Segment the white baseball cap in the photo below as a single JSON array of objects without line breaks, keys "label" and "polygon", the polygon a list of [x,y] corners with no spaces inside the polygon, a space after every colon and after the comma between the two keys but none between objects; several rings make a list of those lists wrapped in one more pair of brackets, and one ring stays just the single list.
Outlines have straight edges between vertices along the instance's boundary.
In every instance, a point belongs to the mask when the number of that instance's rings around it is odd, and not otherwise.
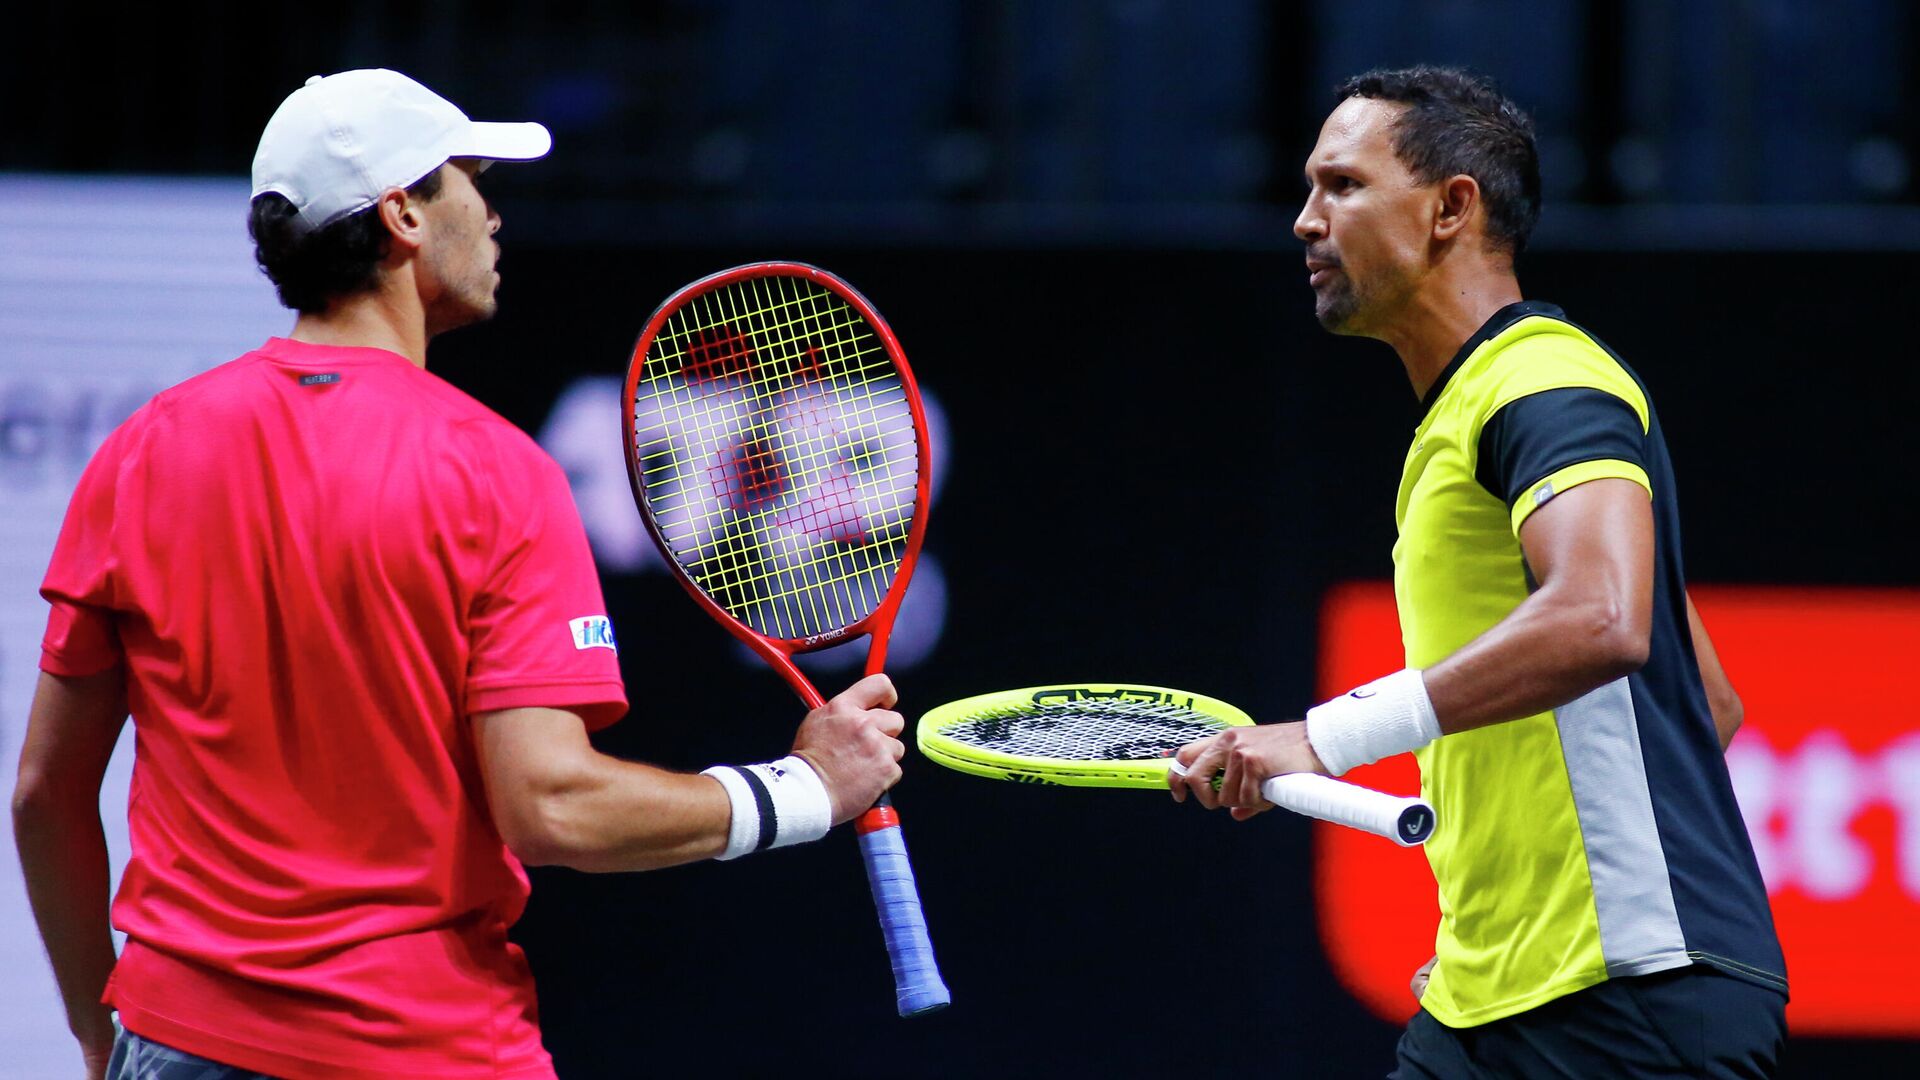
[{"label": "white baseball cap", "polygon": [[453,157],[467,157],[498,161],[526,161],[544,157],[551,149],[551,136],[543,124],[474,122],[450,102],[405,75],[387,69],[364,69],[311,78],[284,101],[265,126],[252,166],[252,197],[275,191],[293,203],[307,228],[317,229],[373,204],[385,190],[409,187]]}]

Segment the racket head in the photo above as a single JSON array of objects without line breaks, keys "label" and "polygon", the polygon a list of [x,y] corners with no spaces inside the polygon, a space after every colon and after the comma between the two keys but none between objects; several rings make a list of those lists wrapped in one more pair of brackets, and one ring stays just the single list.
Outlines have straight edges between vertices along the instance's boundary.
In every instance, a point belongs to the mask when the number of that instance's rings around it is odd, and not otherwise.
[{"label": "racket head", "polygon": [[868,671],[877,670],[925,534],[932,461],[918,388],[897,337],[870,302],[843,279],[807,263],[768,261],[733,267],[694,281],[669,296],[650,316],[633,350],[623,393],[624,433],[629,478],[641,516],[675,576],[705,611],[769,661],[810,700],[816,697],[789,657],[871,633]]},{"label": "racket head", "polygon": [[1070,786],[1124,788],[1165,788],[1173,751],[1191,741],[1254,722],[1245,712],[1219,699],[1182,690],[1142,684],[1082,682],[1023,688],[980,695],[939,706],[923,715],[916,728],[916,743],[925,757],[949,768],[986,778]]}]

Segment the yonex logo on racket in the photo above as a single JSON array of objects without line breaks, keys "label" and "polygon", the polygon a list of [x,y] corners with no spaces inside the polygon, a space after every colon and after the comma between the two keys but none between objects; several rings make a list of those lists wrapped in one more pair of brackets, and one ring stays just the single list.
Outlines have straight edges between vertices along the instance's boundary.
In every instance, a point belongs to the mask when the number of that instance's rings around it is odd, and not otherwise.
[{"label": "yonex logo on racket", "polygon": [[582,617],[570,620],[569,625],[576,649],[604,648],[617,652],[617,646],[610,618],[603,615]]}]

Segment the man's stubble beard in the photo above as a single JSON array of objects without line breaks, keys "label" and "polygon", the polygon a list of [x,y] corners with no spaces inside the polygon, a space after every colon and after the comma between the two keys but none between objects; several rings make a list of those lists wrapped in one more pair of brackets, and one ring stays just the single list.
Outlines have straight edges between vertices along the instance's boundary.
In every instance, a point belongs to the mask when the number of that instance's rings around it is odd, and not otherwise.
[{"label": "man's stubble beard", "polygon": [[1342,270],[1339,279],[1324,291],[1316,294],[1316,318],[1327,331],[1340,336],[1373,336],[1381,313],[1396,307],[1396,301],[1403,300],[1413,292],[1412,282],[1397,277],[1373,282],[1372,286],[1363,290]]},{"label": "man's stubble beard", "polygon": [[435,335],[490,320],[496,313],[498,305],[493,273],[497,259],[473,268],[467,276],[441,300],[429,321],[429,334]]},{"label": "man's stubble beard", "polygon": [[1316,318],[1326,331],[1336,334],[1344,334],[1349,332],[1347,328],[1357,314],[1358,304],[1350,285],[1343,287],[1332,287],[1316,296]]}]

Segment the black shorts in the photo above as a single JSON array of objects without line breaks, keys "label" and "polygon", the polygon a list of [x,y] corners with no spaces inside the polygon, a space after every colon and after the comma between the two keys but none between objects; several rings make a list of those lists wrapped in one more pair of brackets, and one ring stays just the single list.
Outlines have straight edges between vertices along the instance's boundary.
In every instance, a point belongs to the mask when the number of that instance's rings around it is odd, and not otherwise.
[{"label": "black shorts", "polygon": [[1650,975],[1609,980],[1527,1011],[1479,1026],[1457,1029],[1446,1027],[1422,1009],[1413,1017],[1399,1043],[1393,1080],[1517,1077],[1531,1078],[1773,1077],[1785,1038],[1784,994],[1696,965]]}]

